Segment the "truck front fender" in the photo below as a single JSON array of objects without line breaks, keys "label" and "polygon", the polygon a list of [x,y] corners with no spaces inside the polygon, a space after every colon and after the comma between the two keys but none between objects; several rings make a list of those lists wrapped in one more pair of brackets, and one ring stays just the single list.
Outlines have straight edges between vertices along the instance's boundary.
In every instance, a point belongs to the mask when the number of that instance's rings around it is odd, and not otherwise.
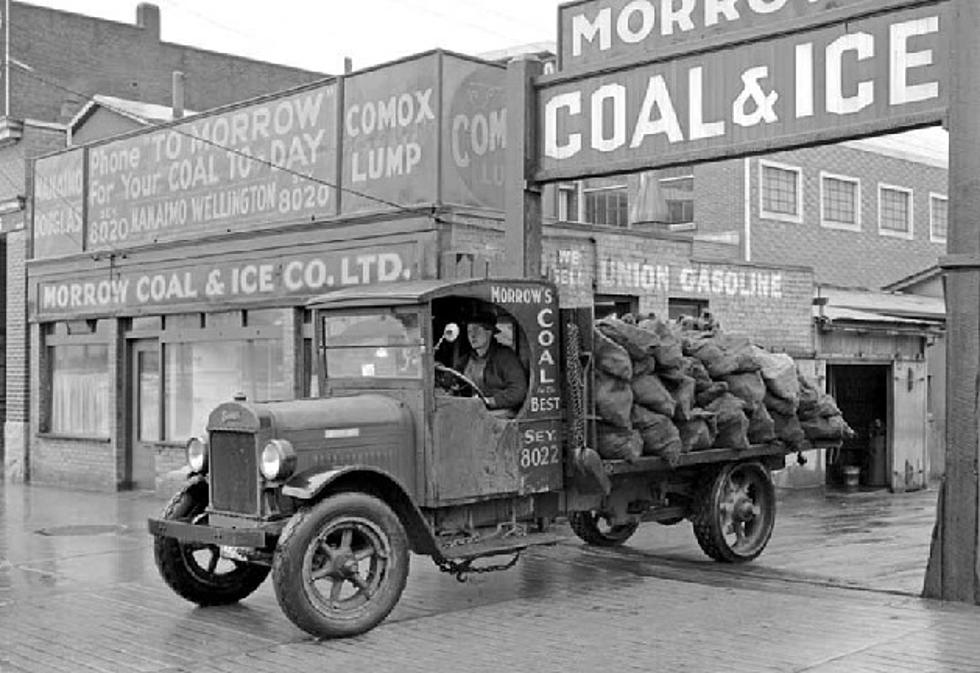
[{"label": "truck front fender", "polygon": [[316,501],[337,492],[354,491],[367,493],[384,501],[395,512],[408,535],[412,549],[416,553],[431,556],[439,555],[438,543],[428,523],[403,486],[394,476],[375,467],[356,465],[329,468],[314,468],[293,476],[282,487],[282,495],[304,502]]}]

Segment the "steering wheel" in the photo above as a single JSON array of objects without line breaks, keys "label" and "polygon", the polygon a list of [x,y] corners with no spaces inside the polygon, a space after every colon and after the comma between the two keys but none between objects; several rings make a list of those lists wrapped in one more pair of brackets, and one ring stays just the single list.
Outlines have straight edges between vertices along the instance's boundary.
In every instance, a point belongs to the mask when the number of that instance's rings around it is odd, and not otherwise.
[{"label": "steering wheel", "polygon": [[489,401],[482,392],[477,384],[468,377],[456,370],[439,363],[435,363],[435,367],[436,371],[446,373],[458,380],[473,390],[476,395],[482,400],[485,405],[489,408]]}]

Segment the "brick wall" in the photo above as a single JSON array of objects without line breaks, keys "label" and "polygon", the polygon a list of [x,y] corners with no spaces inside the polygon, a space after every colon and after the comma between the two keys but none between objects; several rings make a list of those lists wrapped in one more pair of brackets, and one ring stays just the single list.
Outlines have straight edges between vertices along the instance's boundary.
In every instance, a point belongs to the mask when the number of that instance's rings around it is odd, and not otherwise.
[{"label": "brick wall", "polygon": [[[765,264],[813,266],[817,282],[859,287],[877,288],[936,264],[939,256],[945,253],[945,244],[930,241],[929,193],[947,194],[947,173],[945,169],[839,145],[828,146],[773,154],[750,160],[751,261]],[[744,190],[727,176],[744,172],[744,161],[740,159],[697,167],[695,213],[699,233],[718,233],[744,230]],[[759,205],[759,160],[776,162],[801,169],[803,186],[802,223],[790,223],[761,217]],[[821,171],[860,180],[861,197],[861,230],[856,231],[829,228],[821,225],[820,197]],[[878,234],[878,191],[879,183],[911,189],[913,193],[913,240],[908,240]]]},{"label": "brick wall", "polygon": [[[142,27],[18,3],[11,3],[11,56],[35,69],[35,77],[19,68],[11,70],[11,117],[66,122],[84,105],[86,97],[97,93],[150,103],[169,105],[172,99],[172,71],[179,70],[186,75],[185,105],[189,109],[199,111],[317,80],[322,74],[160,41],[159,36],[160,13],[152,7],[144,11]],[[43,85],[38,78],[49,79],[59,86]],[[77,97],[65,88],[84,94]]]}]

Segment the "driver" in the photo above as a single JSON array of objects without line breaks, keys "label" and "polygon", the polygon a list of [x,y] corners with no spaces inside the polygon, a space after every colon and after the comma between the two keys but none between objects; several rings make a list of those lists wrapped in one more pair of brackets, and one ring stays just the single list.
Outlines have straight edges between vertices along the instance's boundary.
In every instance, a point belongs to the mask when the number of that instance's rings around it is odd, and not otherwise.
[{"label": "driver", "polygon": [[454,369],[468,377],[480,387],[480,391],[487,398],[489,410],[502,410],[514,415],[524,403],[528,387],[527,375],[516,353],[510,348],[494,339],[494,335],[497,331],[496,318],[491,312],[478,309],[476,313],[467,323],[467,335],[470,348],[462,352],[454,363]]}]

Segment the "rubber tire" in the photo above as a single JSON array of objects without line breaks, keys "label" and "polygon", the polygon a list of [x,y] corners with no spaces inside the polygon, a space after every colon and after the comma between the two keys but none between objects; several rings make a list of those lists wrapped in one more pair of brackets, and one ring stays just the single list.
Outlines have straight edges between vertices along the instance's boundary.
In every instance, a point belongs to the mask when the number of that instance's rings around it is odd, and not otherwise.
[{"label": "rubber tire", "polygon": [[[202,606],[212,606],[233,604],[252,594],[265,580],[271,569],[267,566],[236,562],[236,569],[228,573],[210,576],[195,562],[189,558],[188,546],[171,537],[154,536],[154,556],[157,568],[165,583],[182,598]],[[162,518],[169,520],[189,521],[204,512],[208,504],[208,491],[206,482],[188,483],[175,494],[163,510]]]},{"label": "rubber tire", "polygon": [[[695,514],[692,518],[692,527],[698,543],[705,554],[716,561],[726,563],[743,563],[753,560],[761,554],[770,539],[774,528],[776,512],[776,502],[775,489],[769,471],[757,461],[746,463],[730,463],[723,466],[698,492]],[[752,470],[764,477],[761,482],[765,491],[761,496],[771,504],[768,510],[762,512],[764,528],[756,548],[748,553],[738,552],[729,544],[722,529],[723,525],[719,512],[725,486],[734,470]]]},{"label": "rubber tire", "polygon": [[598,513],[591,511],[578,511],[569,513],[568,520],[572,531],[581,539],[589,545],[604,547],[615,547],[623,545],[636,531],[640,525],[638,520],[612,527],[607,533],[599,529],[598,521],[601,517]]},{"label": "rubber tire", "polygon": [[[274,556],[273,567],[273,581],[277,599],[282,610],[297,627],[314,636],[322,638],[336,638],[354,636],[370,630],[386,618],[400,598],[407,581],[410,559],[408,540],[401,522],[385,502],[373,496],[355,492],[346,492],[333,495],[309,507],[303,508],[294,515],[282,533]],[[382,583],[376,592],[353,616],[332,615],[321,612],[311,600],[304,584],[302,567],[308,546],[316,539],[320,531],[330,526],[334,519],[351,516],[359,517],[374,523],[387,538],[387,544],[390,554]]]}]

